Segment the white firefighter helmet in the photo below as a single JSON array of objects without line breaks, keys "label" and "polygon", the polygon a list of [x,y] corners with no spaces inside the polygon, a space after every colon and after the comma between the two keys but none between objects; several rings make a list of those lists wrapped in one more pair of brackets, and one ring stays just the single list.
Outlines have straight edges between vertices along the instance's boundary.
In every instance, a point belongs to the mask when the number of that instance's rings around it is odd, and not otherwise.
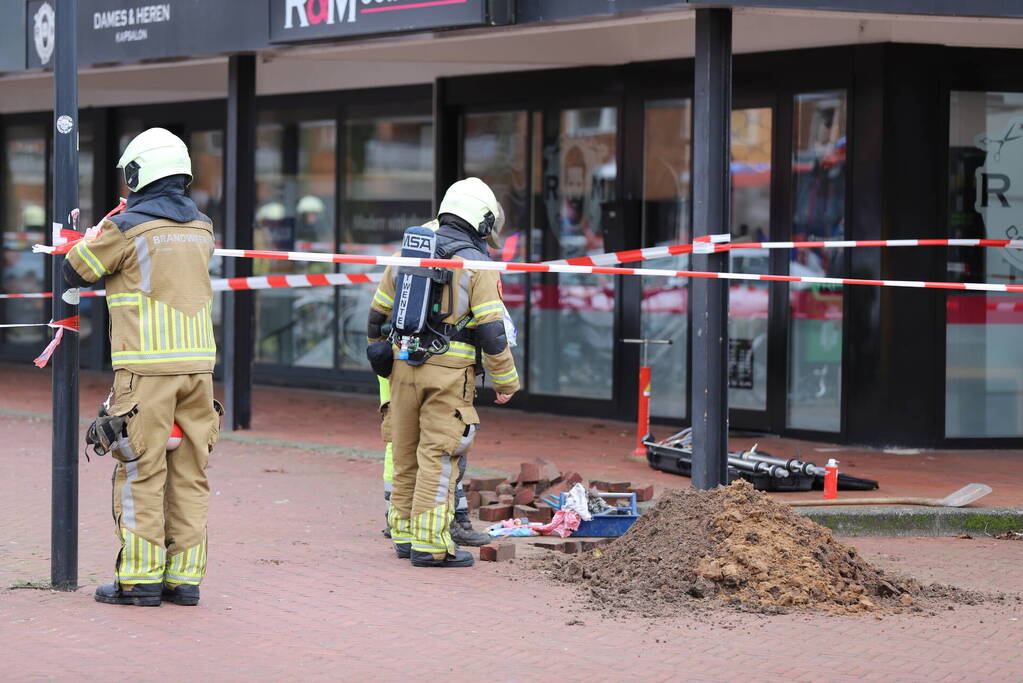
[{"label": "white firefighter helmet", "polygon": [[454,215],[464,220],[471,226],[495,248],[500,248],[499,235],[505,221],[505,214],[495,195],[489,186],[478,178],[471,177],[456,182],[449,187],[438,209],[438,216],[446,213]]},{"label": "white firefighter helmet", "polygon": [[24,228],[44,226],[46,222],[45,217],[45,210],[39,205],[32,204],[24,208],[22,212],[22,220]]},{"label": "white firefighter helmet", "polygon": [[178,136],[163,128],[150,128],[137,136],[129,143],[119,161],[116,167],[123,170],[125,182],[129,189],[136,192],[159,179],[175,175],[186,175],[191,183],[192,175],[192,168],[187,146]]},{"label": "white firefighter helmet", "polygon": [[314,195],[306,195],[299,200],[297,204],[297,211],[299,214],[306,213],[324,214],[326,210],[326,206],[322,199]]},{"label": "white firefighter helmet", "polygon": [[276,222],[284,220],[286,216],[286,211],[284,205],[278,202],[268,202],[258,209],[255,215],[256,222],[263,222],[265,221]]}]

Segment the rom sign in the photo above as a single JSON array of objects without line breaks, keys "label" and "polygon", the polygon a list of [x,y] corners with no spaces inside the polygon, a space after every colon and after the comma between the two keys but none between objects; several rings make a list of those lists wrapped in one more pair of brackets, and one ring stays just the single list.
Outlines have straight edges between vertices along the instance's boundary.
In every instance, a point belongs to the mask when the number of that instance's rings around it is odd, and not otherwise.
[{"label": "rom sign", "polygon": [[376,34],[509,23],[511,3],[505,0],[402,0],[270,0],[270,30],[271,42],[294,42]]},{"label": "rom sign", "polygon": [[[985,164],[976,171],[976,193],[975,210],[982,216],[988,239],[1023,239],[1023,118],[1011,118],[1002,130],[989,131],[976,136],[975,145],[986,153]],[[999,249],[1003,258],[1018,269],[1023,270],[1023,249]]]}]

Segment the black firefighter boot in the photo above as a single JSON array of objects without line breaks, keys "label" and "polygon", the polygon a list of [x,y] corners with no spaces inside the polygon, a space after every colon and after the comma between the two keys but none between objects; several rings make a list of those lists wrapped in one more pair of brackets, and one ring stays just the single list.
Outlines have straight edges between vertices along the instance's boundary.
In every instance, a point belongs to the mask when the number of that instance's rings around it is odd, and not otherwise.
[{"label": "black firefighter boot", "polygon": [[481,532],[475,531],[472,526],[471,522],[468,518],[460,519],[456,517],[449,526],[449,530],[453,540],[456,545],[463,545],[473,547],[478,547],[488,544],[492,540],[489,535]]},{"label": "black firefighter boot", "polygon": [[437,559],[430,553],[413,550],[411,552],[411,565],[415,567],[472,567],[475,561],[474,558],[469,552],[456,549],[454,554],[448,554],[442,559]]},{"label": "black firefighter boot", "polygon": [[144,606],[160,606],[161,600],[162,583],[154,583],[123,585],[116,582],[98,587],[95,592],[94,599],[99,602],[110,604]]},{"label": "black firefighter boot", "polygon": [[199,602],[200,596],[199,586],[187,584],[163,584],[162,596],[163,600],[171,602],[178,605],[187,606],[195,606]]}]

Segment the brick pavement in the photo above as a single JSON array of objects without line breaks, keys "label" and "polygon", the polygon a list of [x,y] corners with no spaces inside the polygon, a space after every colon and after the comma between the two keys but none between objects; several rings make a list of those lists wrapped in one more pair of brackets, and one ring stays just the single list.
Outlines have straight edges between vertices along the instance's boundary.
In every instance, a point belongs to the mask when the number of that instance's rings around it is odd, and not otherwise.
[{"label": "brick pavement", "polygon": [[[633,617],[607,619],[583,608],[569,588],[548,585],[533,573],[514,565],[480,565],[468,570],[417,570],[396,559],[379,534],[382,516],[378,463],[327,453],[224,441],[211,459],[212,491],[209,573],[200,607],[129,608],[96,604],[90,596],[96,584],[109,580],[116,543],[109,516],[109,459],[81,463],[80,590],[69,595],[7,586],[46,580],[49,569],[49,423],[0,416],[0,457],[6,468],[0,490],[0,642],[5,680],[95,680],[116,677],[149,680],[185,677],[212,680],[552,680],[830,681],[1023,680],[1023,611],[1018,602],[963,607],[929,616],[855,617],[730,615],[711,621],[683,617],[651,621]],[[982,539],[856,539],[867,558],[929,578],[983,589],[1023,587],[1023,544]]]},{"label": "brick pavement", "polygon": [[[623,456],[634,449],[635,425],[619,421],[525,413],[516,409],[481,405],[483,427],[470,460],[476,466],[516,473],[521,460],[540,455],[555,462],[564,470],[574,470],[591,479],[629,480],[638,485],[654,484],[657,492],[669,487],[689,486],[689,479],[655,471],[644,464],[629,462]],[[838,459],[843,472],[878,479],[882,485],[876,496],[942,496],[974,480],[993,486],[995,491],[977,504],[984,506],[1023,506],[1023,478],[1019,472],[1023,457],[1018,450],[893,452],[772,437],[733,437],[732,448],[748,448],[756,441],[762,450],[783,457],[802,457],[822,465],[830,456]],[[242,437],[322,444],[380,451],[377,405],[372,396],[258,386],[254,392],[253,428]],[[26,364],[0,364],[0,412],[14,409],[47,416],[50,411],[50,374]],[[110,373],[85,372],[81,381],[81,416],[92,416],[109,389]],[[820,492],[776,494],[781,499],[819,498]],[[674,428],[655,424],[655,434],[666,437]]]}]

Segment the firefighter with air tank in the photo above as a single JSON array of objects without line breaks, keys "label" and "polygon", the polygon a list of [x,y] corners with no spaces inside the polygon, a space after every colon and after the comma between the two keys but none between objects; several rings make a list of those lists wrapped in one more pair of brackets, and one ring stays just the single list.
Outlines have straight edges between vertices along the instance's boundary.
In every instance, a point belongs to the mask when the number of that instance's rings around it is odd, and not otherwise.
[{"label": "firefighter with air tank", "polygon": [[[105,220],[69,251],[64,266],[64,279],[73,287],[85,287],[105,278],[106,299],[110,315],[111,362],[115,373],[111,394],[86,437],[98,453],[110,452],[117,461],[113,479],[113,514],[120,543],[114,582],[97,588],[96,601],[124,605],[157,606],[164,600],[195,606],[207,564],[208,457],[219,436],[220,406],[213,398],[212,375],[216,358],[208,264],[214,249],[212,223],[185,194],[192,177],[191,162],[185,143],[167,130],[153,127],[131,140],[118,164],[130,193],[125,212]],[[175,423],[181,428],[180,444],[170,453],[167,446]]]},{"label": "firefighter with air tank", "polygon": [[[368,356],[377,374],[390,380],[390,401],[383,406],[382,437],[393,445],[393,479],[388,521],[391,536],[398,558],[409,558],[416,567],[468,567],[474,563],[472,555],[456,547],[450,529],[454,513],[456,480],[480,424],[474,405],[477,366],[489,373],[499,404],[507,403],[520,386],[506,333],[498,272],[489,270],[388,267],[371,303],[368,327]],[[455,182],[446,192],[438,211],[439,228],[417,227],[407,229],[403,241],[402,256],[480,261],[489,260],[486,244],[499,248],[499,234],[505,215],[492,190],[476,177]]]}]

